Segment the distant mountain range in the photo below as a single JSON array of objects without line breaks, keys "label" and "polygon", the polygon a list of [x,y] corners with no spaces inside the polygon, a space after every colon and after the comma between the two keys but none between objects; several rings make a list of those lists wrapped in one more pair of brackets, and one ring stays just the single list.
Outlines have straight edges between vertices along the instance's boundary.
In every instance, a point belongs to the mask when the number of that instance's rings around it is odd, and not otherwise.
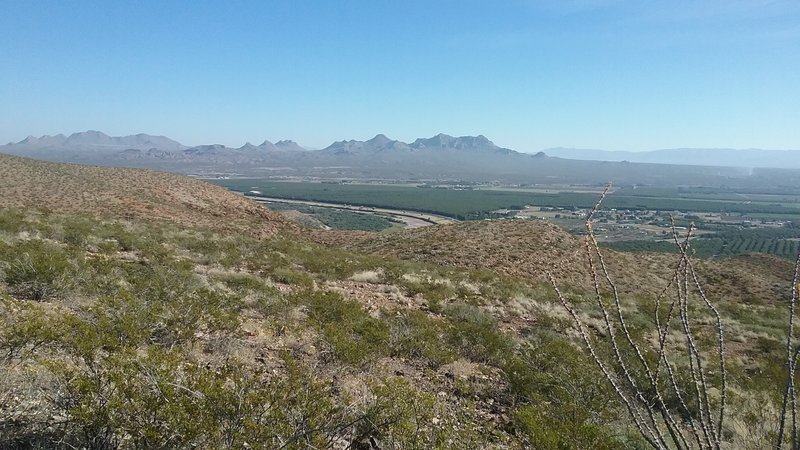
[{"label": "distant mountain range", "polygon": [[398,169],[407,164],[420,165],[421,170],[461,159],[456,165],[483,169],[499,156],[514,156],[520,158],[534,157],[497,146],[484,136],[455,137],[441,134],[425,139],[417,139],[411,144],[391,139],[381,133],[368,141],[347,140],[338,141],[321,150],[309,150],[290,140],[282,140],[275,143],[265,141],[259,145],[249,143],[237,148],[216,144],[189,147],[166,137],[142,134],[114,138],[97,131],[87,131],[67,136],[62,135],[35,137],[31,136],[19,142],[0,146],[0,152],[62,162],[67,162],[159,168],[184,172],[222,172],[239,171],[247,173],[260,170],[331,168],[373,169],[389,164]]},{"label": "distant mountain range", "polygon": [[146,134],[139,134],[121,137],[112,137],[98,131],[90,131],[74,133],[69,136],[61,134],[52,136],[48,135],[38,137],[30,136],[17,143],[10,143],[2,148],[26,151],[27,150],[34,151],[38,150],[73,151],[104,151],[126,149],[156,149],[168,151],[180,151],[188,147],[163,136],[154,136]]},{"label": "distant mountain range", "polygon": [[[166,137],[143,134],[119,137],[112,137],[98,131],[87,131],[70,135],[32,137],[0,147],[0,152],[54,161],[113,166],[149,168],[203,176],[304,177],[386,180],[450,180],[531,184],[603,184],[612,179],[619,184],[662,185],[735,185],[742,182],[775,183],[783,177],[791,178],[787,183],[800,185],[800,171],[776,178],[774,170],[752,170],[748,167],[777,166],[781,168],[800,168],[800,153],[756,150],[716,150],[696,149],[668,150],[640,153],[566,149],[549,149],[535,154],[523,153],[497,146],[483,135],[456,137],[442,134],[405,143],[380,134],[366,141],[350,140],[337,141],[323,149],[309,150],[290,140],[249,144],[234,148],[218,144],[187,146]],[[605,159],[615,162],[597,162]]]},{"label": "distant mountain range", "polygon": [[751,168],[761,167],[772,168],[787,168],[800,169],[800,150],[731,149],[721,148],[689,148],[667,149],[639,152],[565,148],[550,148],[543,151],[548,155],[569,159],[603,161],[625,161],[639,163],[670,164],[716,166],[746,167]]}]

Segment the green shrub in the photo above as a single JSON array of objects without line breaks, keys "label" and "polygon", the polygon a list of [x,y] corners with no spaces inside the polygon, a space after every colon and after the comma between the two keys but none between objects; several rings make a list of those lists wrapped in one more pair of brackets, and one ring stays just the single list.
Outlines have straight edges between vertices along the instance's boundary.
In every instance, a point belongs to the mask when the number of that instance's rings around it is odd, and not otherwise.
[{"label": "green shrub", "polygon": [[26,353],[31,352],[58,339],[60,330],[53,325],[59,320],[57,315],[49,313],[37,304],[20,300],[16,300],[4,295],[0,300],[0,362],[4,359],[8,361],[21,356]]},{"label": "green shrub", "polygon": [[427,305],[430,310],[435,313],[442,313],[442,305],[448,300],[456,296],[456,290],[450,285],[444,282],[437,282],[426,279],[421,281],[413,281],[403,280],[401,283],[407,295],[412,296],[419,294],[427,301]]},{"label": "green shrub", "polygon": [[503,368],[511,392],[516,402],[529,403],[543,402],[553,405],[557,405],[575,402],[587,410],[602,412],[604,414],[614,414],[609,405],[616,398],[605,380],[597,377],[595,364],[591,359],[566,341],[549,333],[539,333],[529,345],[522,346]]},{"label": "green shrub", "polygon": [[283,324],[285,324],[286,315],[291,305],[280,291],[273,287],[267,286],[256,294],[255,299],[255,304],[257,311],[261,313],[264,317],[271,317],[277,320]]},{"label": "green shrub", "polygon": [[623,447],[611,432],[619,415],[618,405],[614,393],[603,378],[598,376],[596,367],[589,357],[559,337],[546,332],[537,334],[530,345],[524,346],[505,363],[503,371],[513,402],[519,405],[515,412],[515,424],[532,447],[546,449],[619,448]]},{"label": "green shrub", "polygon": [[122,445],[128,448],[283,448],[289,449],[330,448],[336,438],[345,434],[349,428],[359,423],[359,419],[337,403],[328,387],[314,379],[307,370],[290,359],[285,359],[285,369],[278,374],[267,375],[232,362],[215,367],[202,366],[192,362],[183,352],[152,347],[145,352],[136,352],[132,349],[97,357],[87,367],[55,362],[48,363],[49,368],[62,383],[55,399],[57,410],[71,419],[61,425],[61,445],[82,448],[116,448]]},{"label": "green shrub", "polygon": [[330,346],[334,358],[347,364],[357,365],[365,362],[377,355],[386,354],[389,335],[389,327],[384,321],[371,317],[359,303],[346,300],[338,293],[321,291],[304,291],[292,296],[290,301],[294,304],[305,305],[308,309],[309,320],[321,331],[325,340]]},{"label": "green shrub", "polygon": [[113,242],[116,248],[114,250],[119,250],[127,252],[134,251],[137,247],[137,238],[135,234],[129,231],[120,223],[111,223],[97,231],[98,237],[105,239],[109,242],[109,247]]},{"label": "green shrub", "polygon": [[239,296],[222,293],[204,288],[194,291],[174,298],[167,306],[163,319],[165,328],[175,341],[179,342],[193,340],[198,331],[211,333],[220,331],[230,333],[239,328],[239,313],[242,304]]},{"label": "green shrub", "polygon": [[24,210],[13,208],[0,208],[0,230],[12,234],[16,234],[23,230],[26,227],[25,214]]},{"label": "green shrub", "polygon": [[548,450],[561,449],[566,450],[595,449],[602,450],[606,449],[611,450],[627,447],[615,437],[608,428],[598,425],[584,422],[578,423],[563,420],[559,417],[552,417],[548,411],[549,406],[536,407],[530,406],[525,406],[516,410],[514,414],[515,424],[518,429],[524,436],[531,448],[536,449]]},{"label": "green shrub", "polygon": [[460,411],[450,410],[448,405],[431,394],[417,390],[408,382],[399,378],[391,378],[372,386],[376,399],[367,411],[367,419],[359,424],[356,435],[356,441],[364,444],[363,448],[368,448],[370,438],[377,440],[384,449],[478,449],[487,448],[487,438],[478,434],[476,430],[475,418],[469,416],[470,411],[465,407]]},{"label": "green shrub", "polygon": [[314,279],[307,273],[287,268],[277,268],[270,276],[271,279],[276,282],[301,287],[299,288],[309,289],[314,286]]},{"label": "green shrub", "polygon": [[295,246],[289,256],[309,271],[325,279],[335,279],[339,280],[348,278],[357,272],[374,269],[379,267],[379,263],[373,258],[333,248],[328,248],[316,245],[306,245],[299,247]]},{"label": "green shrub", "polygon": [[68,218],[64,218],[62,225],[62,241],[74,247],[81,248],[92,238],[93,228],[97,228],[96,224],[89,220],[77,217],[70,217]]},{"label": "green shrub", "polygon": [[444,344],[445,339],[449,325],[446,321],[431,318],[421,311],[411,311],[393,318],[390,322],[390,328],[389,346],[393,356],[424,360],[428,366],[435,368],[453,361],[457,358],[457,354]]},{"label": "green shrub", "polygon": [[192,271],[191,265],[179,264],[171,261],[158,264],[124,264],[117,267],[123,271],[122,275],[129,286],[129,290],[136,296],[152,302],[167,302],[171,299],[183,293],[197,289],[202,285]]},{"label": "green shrub", "polygon": [[240,294],[245,294],[249,292],[259,292],[267,289],[268,288],[275,289],[268,286],[263,279],[253,275],[245,273],[231,273],[220,276],[219,279],[230,289]]},{"label": "green shrub", "polygon": [[243,262],[247,270],[264,275],[265,274],[276,272],[279,270],[288,268],[290,263],[286,256],[276,251],[274,251],[266,247],[265,244],[260,244],[253,253],[249,254]]},{"label": "green shrub", "polygon": [[111,295],[115,293],[122,287],[128,285],[127,279],[127,269],[129,264],[112,258],[101,258],[87,258],[82,261],[81,268],[84,272],[84,283],[79,287],[81,292],[88,295],[95,296]]},{"label": "green shrub", "polygon": [[[121,346],[136,346],[147,342],[165,346],[173,346],[181,343],[194,341],[199,333],[232,332],[239,328],[239,312],[242,306],[241,298],[237,293],[226,294],[200,286],[193,274],[187,268],[177,264],[153,267],[129,264],[121,266],[128,285],[124,287],[110,287],[111,293],[102,296],[84,311],[86,323],[104,336],[102,345]],[[86,324],[73,324],[78,329]]]},{"label": "green shrub", "polygon": [[168,247],[160,240],[155,236],[148,236],[137,240],[135,243],[135,249],[141,257],[154,262],[168,262],[174,254],[174,251]]},{"label": "green shrub", "polygon": [[501,365],[514,350],[514,343],[512,339],[498,330],[494,318],[475,306],[463,304],[455,304],[447,306],[444,310],[445,314],[452,324],[448,331],[446,342],[462,356],[475,362]]},{"label": "green shrub", "polygon": [[16,297],[37,301],[41,301],[57,297],[63,294],[75,283],[77,275],[76,266],[70,259],[70,255],[58,246],[39,240],[21,241],[6,248],[0,258],[3,280],[9,287],[10,293]]}]

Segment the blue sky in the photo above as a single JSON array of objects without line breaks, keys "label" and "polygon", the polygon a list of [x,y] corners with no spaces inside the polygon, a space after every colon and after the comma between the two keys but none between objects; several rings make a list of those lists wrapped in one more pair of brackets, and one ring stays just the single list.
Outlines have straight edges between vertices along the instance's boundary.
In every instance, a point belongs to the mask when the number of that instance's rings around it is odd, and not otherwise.
[{"label": "blue sky", "polygon": [[318,148],[340,139],[367,139],[380,132],[405,141],[442,132],[455,135],[484,134],[500,145],[528,152],[555,146],[631,150],[683,147],[712,147],[800,149],[800,1],[741,0],[616,1],[612,0],[443,0],[127,1],[51,1],[0,0],[0,142],[16,141],[28,136],[98,129],[113,136],[143,132],[166,135],[187,144],[216,143],[239,146],[248,141],[290,139]]}]

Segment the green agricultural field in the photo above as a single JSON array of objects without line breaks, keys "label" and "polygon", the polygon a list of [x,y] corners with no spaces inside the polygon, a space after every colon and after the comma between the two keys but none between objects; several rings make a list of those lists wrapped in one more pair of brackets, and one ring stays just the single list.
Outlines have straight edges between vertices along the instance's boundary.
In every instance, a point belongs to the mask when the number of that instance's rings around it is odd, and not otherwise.
[{"label": "green agricultural field", "polygon": [[[329,202],[435,213],[463,220],[480,219],[493,217],[492,211],[500,209],[515,209],[530,205],[569,208],[590,208],[598,201],[595,193],[575,192],[544,193],[477,189],[469,190],[442,189],[391,185],[376,185],[300,182],[279,182],[260,179],[227,179],[213,181],[230,189],[241,192],[256,190],[262,192],[264,196],[301,200]],[[661,210],[666,211],[695,211],[722,213],[795,215],[800,213],[800,204],[778,203],[771,201],[755,201],[743,199],[739,201],[710,199],[678,198],[675,193],[663,192],[664,197],[632,195],[633,190],[608,196],[604,204],[607,209]]]},{"label": "green agricultural field", "polygon": [[[800,229],[792,227],[782,228],[758,228],[723,231],[709,235],[695,238],[691,243],[696,256],[701,258],[720,257],[729,257],[749,253],[764,253],[792,259],[796,257],[800,240]],[[623,251],[637,251],[677,253],[676,247],[672,241],[635,240],[609,243],[603,244],[607,247]]]},{"label": "green agricultural field", "polygon": [[[501,209],[517,209],[529,205],[565,208],[591,208],[597,200],[597,194],[586,192],[561,192],[557,193],[473,189],[461,190],[411,186],[269,181],[260,179],[217,180],[221,185],[240,192],[255,190],[262,192],[264,196],[420,211],[439,214],[463,220],[475,220],[500,216],[492,212]],[[605,212],[613,209],[621,210],[680,211],[692,213],[728,213],[754,220],[759,218],[790,221],[800,216],[800,204],[793,204],[790,197],[780,198],[774,195],[758,195],[750,196],[728,192],[713,193],[702,189],[695,191],[644,188],[635,190],[623,189],[608,196],[604,202]],[[793,259],[797,252],[800,229],[789,227],[740,229],[739,224],[706,223],[701,220],[699,226],[714,233],[696,238],[693,245],[696,256],[702,258],[724,258],[746,253],[765,253]],[[672,242],[648,240],[627,240],[604,244],[610,248],[627,251],[676,252]],[[378,230],[387,224],[371,223],[355,223],[348,217],[319,217],[323,222],[335,228]],[[679,215],[676,222],[677,226],[687,226],[688,222]],[[578,229],[574,219],[568,219],[567,228]],[[738,196],[742,197],[741,201],[732,201]]]}]

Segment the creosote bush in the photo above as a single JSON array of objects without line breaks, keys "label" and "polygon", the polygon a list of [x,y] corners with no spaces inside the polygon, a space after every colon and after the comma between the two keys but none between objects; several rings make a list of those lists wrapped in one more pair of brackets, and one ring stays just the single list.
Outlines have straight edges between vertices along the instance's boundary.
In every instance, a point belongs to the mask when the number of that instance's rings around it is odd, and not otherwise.
[{"label": "creosote bush", "polygon": [[514,356],[507,361],[504,367],[513,401],[521,406],[515,412],[515,424],[526,437],[528,443],[534,448],[548,449],[553,448],[623,448],[625,440],[611,432],[608,425],[616,420],[618,413],[613,392],[604,380],[597,377],[593,361],[569,343],[547,333],[540,333]]},{"label": "creosote bush", "polygon": [[366,362],[384,351],[389,335],[389,329],[385,322],[370,316],[358,302],[346,300],[338,293],[321,291],[302,291],[291,298],[290,303],[306,307],[308,316],[312,324],[320,330],[325,340],[330,346],[332,357],[346,364],[357,365]]},{"label": "creosote bush", "polygon": [[2,279],[9,287],[9,291],[16,296],[36,301],[48,300],[64,294],[73,285],[79,275],[76,265],[71,259],[76,256],[70,254],[59,246],[54,244],[39,240],[18,241],[19,242],[1,249],[0,272]]},{"label": "creosote bush", "polygon": [[393,317],[390,322],[391,326],[388,341],[388,346],[392,356],[424,361],[428,367],[437,368],[445,364],[452,362],[457,359],[459,355],[456,351],[444,343],[447,335],[448,323],[444,320],[432,318],[420,311],[410,311],[404,314]]},{"label": "creosote bush", "polygon": [[422,393],[412,387],[407,381],[397,378],[391,378],[371,387],[377,399],[367,411],[365,421],[361,422],[358,432],[367,437],[359,439],[360,443],[376,445],[380,448],[393,449],[443,449],[447,448],[476,449],[484,448],[485,442],[479,434],[474,431],[460,426],[464,419],[459,412],[453,410],[441,399],[432,394]]},{"label": "creosote bush", "polygon": [[26,227],[25,212],[24,210],[15,208],[2,208],[0,211],[0,231],[13,235],[17,234]]},{"label": "creosote bush", "polygon": [[63,442],[69,445],[89,445],[94,448],[247,448],[252,445],[274,448],[330,447],[336,436],[360,420],[358,416],[335,402],[328,387],[316,381],[291,359],[285,359],[286,375],[274,376],[231,362],[215,367],[202,367],[189,361],[181,351],[151,347],[143,354],[130,349],[105,355],[100,353],[77,364],[52,360],[47,366],[61,381],[54,395],[56,404],[70,417],[70,422],[62,424]]}]

